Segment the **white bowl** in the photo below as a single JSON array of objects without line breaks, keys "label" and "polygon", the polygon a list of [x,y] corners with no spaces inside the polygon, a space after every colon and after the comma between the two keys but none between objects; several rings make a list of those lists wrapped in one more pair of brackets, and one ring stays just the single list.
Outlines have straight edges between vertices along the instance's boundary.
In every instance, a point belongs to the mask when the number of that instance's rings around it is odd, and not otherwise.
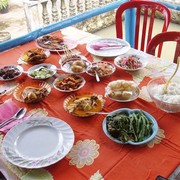
[{"label": "white bowl", "polygon": [[[77,55],[77,57],[70,59],[72,58],[70,58],[66,60],[66,58],[62,59],[64,58],[60,59],[59,63],[61,67],[61,70],[67,73],[76,74],[78,74],[86,72],[88,68],[91,64],[91,62],[89,62],[85,56]],[[84,67],[80,66],[82,67],[82,71],[78,71],[76,72],[71,69],[73,65],[74,61],[75,62],[78,61],[83,62]]]},{"label": "white bowl", "polygon": [[21,66],[17,65],[7,65],[0,68],[0,80],[4,81],[8,81],[13,80],[20,76],[21,76],[22,72],[23,72],[23,68]]},{"label": "white bowl", "polygon": [[[55,65],[43,63],[42,64],[36,65],[28,69],[27,74],[30,78],[35,79],[44,80],[42,79],[47,79],[55,75],[57,71],[57,67]],[[35,71],[37,71],[41,69],[41,68],[45,68],[49,70],[50,72],[49,76],[40,76],[42,77],[38,76],[36,77],[35,75],[35,77],[31,74]]]},{"label": "white bowl", "polygon": [[[95,72],[93,73],[92,74],[93,70],[92,71],[91,73],[91,69],[93,68],[95,69],[97,73],[100,78],[107,77],[111,75],[115,72],[116,68],[115,67],[112,63],[101,61],[99,62],[93,62],[89,67],[86,73],[92,76],[95,76]],[[107,71],[108,67],[110,69],[110,72]],[[104,68],[101,67],[105,66],[103,67],[107,66],[107,68],[102,69]]]},{"label": "white bowl", "polygon": [[[84,86],[86,82],[84,78],[82,76],[75,74],[63,74],[61,75],[54,80],[53,84],[54,88],[58,90],[58,91],[65,92],[71,92],[76,91],[80,89]],[[72,81],[67,79],[70,77],[72,77],[76,78],[82,82],[77,85],[78,84],[75,84],[75,88],[71,87],[72,85]],[[69,89],[65,89],[65,87],[62,87],[62,88],[56,84],[59,82],[64,82],[62,83],[66,86],[69,84],[67,83],[71,83],[69,85]]]},{"label": "white bowl", "polygon": [[[128,54],[123,54],[125,55],[121,55],[115,58],[114,60],[114,64],[118,67],[124,70],[129,71],[136,71],[144,68],[147,64],[147,60],[138,55]],[[128,63],[130,58],[132,58],[138,61],[141,65],[140,67],[135,68],[131,68],[126,64],[130,64]],[[125,62],[127,63],[123,63],[123,61]]]}]

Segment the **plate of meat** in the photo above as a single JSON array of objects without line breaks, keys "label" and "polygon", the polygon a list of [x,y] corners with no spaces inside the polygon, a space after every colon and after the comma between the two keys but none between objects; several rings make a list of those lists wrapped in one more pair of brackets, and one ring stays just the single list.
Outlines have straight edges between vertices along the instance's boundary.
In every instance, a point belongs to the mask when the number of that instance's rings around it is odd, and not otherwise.
[{"label": "plate of meat", "polygon": [[46,36],[39,37],[36,42],[37,42],[37,45],[41,48],[48,49],[46,50],[53,51],[62,51],[74,49],[77,45],[77,43],[75,41],[68,38],[64,37],[63,38],[58,36],[52,35],[44,35]]}]

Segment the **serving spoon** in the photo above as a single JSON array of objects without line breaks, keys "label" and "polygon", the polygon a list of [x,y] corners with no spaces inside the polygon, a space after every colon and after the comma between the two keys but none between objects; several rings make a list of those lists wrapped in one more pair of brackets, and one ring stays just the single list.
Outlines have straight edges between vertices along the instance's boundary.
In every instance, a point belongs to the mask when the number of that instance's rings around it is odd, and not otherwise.
[{"label": "serving spoon", "polygon": [[170,82],[175,75],[178,70],[180,62],[180,55],[177,60],[177,65],[175,70],[171,77],[169,78],[164,87],[164,93],[167,94],[167,89]]},{"label": "serving spoon", "polygon": [[26,108],[20,108],[11,118],[7,120],[0,124],[0,128],[2,128],[8,124],[14,121],[15,120],[22,119],[20,118],[24,117],[25,114],[27,110]]}]

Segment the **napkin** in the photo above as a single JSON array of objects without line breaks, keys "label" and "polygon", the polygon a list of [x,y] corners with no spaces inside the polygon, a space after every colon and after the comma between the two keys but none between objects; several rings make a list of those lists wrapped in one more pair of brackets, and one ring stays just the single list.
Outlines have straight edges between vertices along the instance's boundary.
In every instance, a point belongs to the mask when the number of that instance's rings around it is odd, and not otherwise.
[{"label": "napkin", "polygon": [[[13,116],[20,108],[20,107],[15,104],[12,100],[13,99],[10,99],[4,102],[4,103],[0,105],[0,123],[1,123],[7,120]],[[0,131],[5,133],[11,128],[18,123],[22,122],[24,120],[28,118],[26,117],[23,118],[18,120],[14,120],[14,121],[8,124],[2,128],[1,127]]]}]

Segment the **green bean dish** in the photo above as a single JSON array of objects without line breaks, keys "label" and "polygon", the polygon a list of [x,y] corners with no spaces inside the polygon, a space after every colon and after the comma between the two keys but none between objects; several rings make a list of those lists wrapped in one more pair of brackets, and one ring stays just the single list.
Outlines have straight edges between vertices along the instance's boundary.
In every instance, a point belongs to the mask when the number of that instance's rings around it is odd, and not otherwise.
[{"label": "green bean dish", "polygon": [[143,141],[152,135],[153,131],[152,129],[153,125],[153,124],[147,117],[142,110],[138,112],[134,112],[127,114],[129,113],[122,112],[118,112],[115,114],[111,116],[107,116],[106,120],[106,124],[107,130],[111,136],[119,140],[123,143],[125,143],[129,141],[135,142],[139,142]]}]

